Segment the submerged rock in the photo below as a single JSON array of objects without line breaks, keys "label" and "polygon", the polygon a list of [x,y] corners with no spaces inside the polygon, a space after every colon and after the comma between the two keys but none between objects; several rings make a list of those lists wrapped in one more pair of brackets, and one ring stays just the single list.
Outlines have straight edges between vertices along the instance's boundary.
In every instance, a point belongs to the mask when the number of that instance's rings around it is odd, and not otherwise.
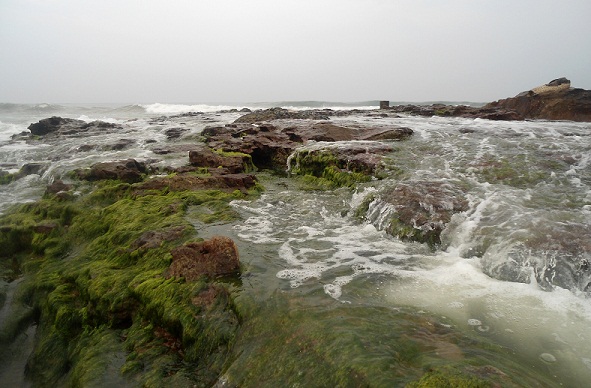
[{"label": "submerged rock", "polygon": [[442,182],[415,181],[411,182],[402,182],[390,189],[383,192],[367,204],[366,218],[380,229],[384,229],[390,234],[403,240],[415,241],[427,244],[432,247],[441,246],[441,233],[450,221],[453,214],[468,210],[468,203],[462,191],[451,184]]},{"label": "submerged rock", "polygon": [[211,277],[234,274],[239,271],[239,260],[238,251],[234,243],[230,238],[221,236],[216,236],[207,241],[189,243],[171,250],[172,258],[172,263],[168,271],[168,277],[183,277],[188,281],[193,281],[204,275]]}]

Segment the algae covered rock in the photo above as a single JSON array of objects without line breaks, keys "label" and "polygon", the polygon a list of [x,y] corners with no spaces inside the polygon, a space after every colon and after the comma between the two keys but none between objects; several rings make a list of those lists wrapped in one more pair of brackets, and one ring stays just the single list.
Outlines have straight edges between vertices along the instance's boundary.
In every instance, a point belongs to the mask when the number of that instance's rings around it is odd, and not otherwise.
[{"label": "algae covered rock", "polygon": [[394,149],[389,145],[377,142],[358,142],[326,143],[322,142],[298,148],[288,159],[288,171],[292,174],[301,175],[305,177],[320,179],[315,183],[330,188],[352,186],[356,183],[368,181],[375,177],[379,176],[384,169],[384,157]]},{"label": "algae covered rock", "polygon": [[230,238],[221,236],[216,236],[208,240],[201,242],[192,242],[176,248],[171,251],[172,257],[172,263],[168,272],[168,276],[184,277],[188,281],[195,280],[204,275],[211,277],[233,274],[239,272],[239,262],[238,251],[235,244]]},{"label": "algae covered rock", "polygon": [[374,197],[369,198],[366,204],[365,218],[379,228],[384,229],[390,234],[403,240],[415,241],[427,244],[432,247],[440,246],[441,242],[441,233],[450,221],[453,214],[468,210],[468,203],[462,191],[450,183],[426,181],[402,182]]}]

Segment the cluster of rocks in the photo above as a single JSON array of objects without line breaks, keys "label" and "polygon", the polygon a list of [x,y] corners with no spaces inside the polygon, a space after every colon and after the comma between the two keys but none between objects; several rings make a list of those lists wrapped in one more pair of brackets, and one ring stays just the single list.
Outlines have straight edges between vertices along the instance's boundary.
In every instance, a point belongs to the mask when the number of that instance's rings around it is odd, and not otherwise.
[{"label": "cluster of rocks", "polygon": [[389,107],[388,104],[382,104],[382,109],[394,112],[407,113],[424,116],[444,116],[488,119],[493,120],[524,120],[533,119],[556,120],[565,120],[587,122],[591,121],[591,90],[570,87],[570,81],[563,77],[554,80],[546,84],[521,93],[513,97],[491,102],[481,107],[474,107],[462,105],[446,105],[442,104],[422,105],[401,105]]}]

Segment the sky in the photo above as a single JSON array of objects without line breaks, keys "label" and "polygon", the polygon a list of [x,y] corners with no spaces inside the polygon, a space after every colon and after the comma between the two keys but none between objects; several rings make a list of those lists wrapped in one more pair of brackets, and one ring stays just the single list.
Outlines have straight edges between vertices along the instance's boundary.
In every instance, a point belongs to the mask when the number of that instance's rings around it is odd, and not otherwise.
[{"label": "sky", "polygon": [[407,101],[463,101],[486,102],[512,96],[563,76],[570,79],[574,87],[591,89],[591,0],[194,0],[0,0],[0,102],[27,103],[196,103],[219,102],[324,101],[348,102],[374,100]]}]

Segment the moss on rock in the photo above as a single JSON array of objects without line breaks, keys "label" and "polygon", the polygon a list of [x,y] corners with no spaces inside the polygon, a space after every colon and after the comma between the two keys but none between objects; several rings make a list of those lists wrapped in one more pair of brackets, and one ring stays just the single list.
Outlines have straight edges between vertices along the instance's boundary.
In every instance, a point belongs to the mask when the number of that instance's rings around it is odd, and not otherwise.
[{"label": "moss on rock", "polygon": [[[229,294],[230,284],[215,279],[188,281],[184,278],[164,277],[172,261],[171,250],[196,235],[193,228],[186,218],[188,208],[196,215],[208,208],[207,222],[216,221],[216,215],[232,214],[228,201],[246,196],[241,191],[227,192],[216,190],[182,191],[155,190],[138,194],[130,184],[106,180],[79,198],[67,202],[50,195],[35,203],[22,205],[0,219],[0,264],[2,277],[8,282],[24,274],[13,304],[23,307],[23,314],[14,315],[14,326],[0,338],[3,345],[34,321],[38,322],[37,339],[27,367],[29,377],[34,384],[79,386],[122,385],[162,386],[174,381],[199,386],[210,386],[219,374],[229,346],[239,325]],[[215,283],[215,303],[193,303]]]}]

